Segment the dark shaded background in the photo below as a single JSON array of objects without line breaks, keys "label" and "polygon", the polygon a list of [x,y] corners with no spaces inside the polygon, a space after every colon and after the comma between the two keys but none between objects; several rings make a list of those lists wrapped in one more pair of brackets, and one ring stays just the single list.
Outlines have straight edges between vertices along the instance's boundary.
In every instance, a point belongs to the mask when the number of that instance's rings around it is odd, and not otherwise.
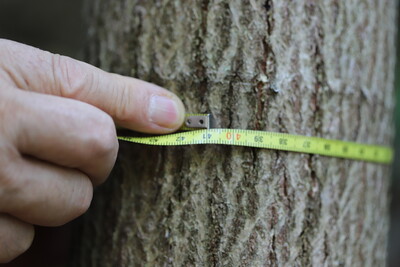
[{"label": "dark shaded background", "polygon": [[[84,46],[85,30],[83,13],[82,0],[0,0],[0,38],[10,39],[16,41],[34,46],[55,53],[66,55],[78,59],[82,59],[82,47]],[[1,267],[64,267],[69,255],[72,224],[72,222],[62,227],[51,228],[43,227],[36,227],[35,238],[32,246],[29,251],[12,262],[8,264],[0,264]]]},{"label": "dark shaded background", "polygon": [[[22,0],[0,0],[0,37],[13,40],[34,46],[56,53],[70,56],[79,59],[83,58],[83,49],[85,42],[86,26],[85,28],[82,0],[36,0],[32,1]],[[37,227],[36,236],[32,247],[24,256],[17,259],[10,264],[0,265],[1,267],[20,266],[32,266],[62,267],[68,258],[69,245],[71,230],[71,223],[61,227],[55,228]],[[389,256],[388,267],[400,267],[400,182],[399,151],[396,149],[396,158],[393,170],[392,183],[391,226],[389,244]],[[397,67],[396,84],[396,98],[398,104],[400,100],[400,74],[399,67]],[[400,133],[400,108],[397,104],[396,113],[396,132]],[[395,148],[400,147],[400,140],[396,137]]]},{"label": "dark shaded background", "polygon": [[83,16],[82,0],[0,0],[0,38],[10,39],[38,47],[56,53],[67,55],[76,58],[82,58],[81,49],[84,43],[85,31]]}]

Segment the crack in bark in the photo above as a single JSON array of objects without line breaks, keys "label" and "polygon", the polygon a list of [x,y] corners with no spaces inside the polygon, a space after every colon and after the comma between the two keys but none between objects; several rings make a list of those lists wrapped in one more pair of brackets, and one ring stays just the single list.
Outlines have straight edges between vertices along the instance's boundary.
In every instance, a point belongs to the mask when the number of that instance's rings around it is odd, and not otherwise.
[{"label": "crack in bark", "polygon": [[206,66],[204,60],[205,55],[204,51],[205,39],[207,28],[208,21],[207,20],[207,15],[209,4],[209,0],[203,0],[201,3],[201,7],[202,11],[201,16],[201,22],[200,26],[197,30],[195,41],[196,46],[195,46],[194,50],[196,54],[195,55],[194,63],[196,67],[195,75],[197,76],[198,84],[198,99],[202,105],[208,105],[206,98],[208,91],[208,76],[206,72]]},{"label": "crack in bark", "polygon": [[[367,167],[349,161],[251,148],[235,148],[213,145],[172,149],[163,149],[128,145],[121,150],[123,171],[101,194],[101,201],[95,201],[85,225],[81,257],[77,261],[99,266],[130,265],[182,266],[187,265],[233,266],[238,265],[266,266],[311,264],[319,266],[341,264],[374,266],[383,264],[385,245],[379,246],[385,239],[384,199],[385,180],[374,189],[374,178],[386,176],[387,170],[381,166]],[[344,130],[345,109],[357,113],[357,95],[341,92],[347,84],[352,84],[349,59],[358,66],[364,57],[372,57],[372,61],[364,60],[373,79],[368,79],[366,89],[378,107],[376,116],[384,122],[369,121],[365,105],[359,114],[359,137],[377,138],[384,143],[386,135],[375,129],[389,127],[384,110],[391,107],[390,99],[374,86],[379,83],[386,92],[391,91],[387,76],[375,71],[385,60],[393,62],[390,43],[383,55],[374,45],[391,38],[390,19],[382,15],[392,12],[387,6],[366,4],[369,12],[349,1],[239,1],[200,1],[195,4],[182,0],[125,2],[134,12],[123,10],[120,17],[110,15],[106,9],[114,5],[102,0],[93,0],[98,6],[93,19],[90,56],[93,62],[100,58],[99,65],[126,74],[131,68],[140,77],[170,88],[185,100],[186,104],[195,109],[209,109],[230,127],[245,127],[278,131],[302,131],[309,135],[333,134],[352,139],[353,131]],[[374,41],[361,46],[363,54],[357,51],[361,35]],[[373,202],[376,208],[362,204],[363,200]],[[332,123],[332,109],[340,119]],[[96,19],[101,21],[101,29],[96,29]],[[368,225],[362,225],[363,220],[374,220]],[[354,189],[366,191],[352,195]],[[391,72],[384,64],[382,71]],[[359,78],[361,69],[354,69]],[[347,213],[351,219],[342,220]],[[376,32],[382,26],[382,34]],[[343,129],[335,129],[338,123]],[[372,25],[372,33],[367,29]],[[360,183],[359,175],[364,176]]]},{"label": "crack in bark", "polygon": [[270,91],[276,92],[273,82],[276,72],[276,64],[275,55],[272,48],[269,40],[272,34],[273,30],[273,7],[272,0],[266,0],[263,6],[265,10],[265,14],[267,26],[267,34],[262,40],[263,53],[261,62],[260,63],[260,69],[262,74],[265,75],[268,81],[259,80],[256,85],[255,88],[257,96],[256,98],[255,119],[256,117],[255,125],[255,129],[263,129],[266,124],[264,117],[265,112],[269,105],[269,101]]}]

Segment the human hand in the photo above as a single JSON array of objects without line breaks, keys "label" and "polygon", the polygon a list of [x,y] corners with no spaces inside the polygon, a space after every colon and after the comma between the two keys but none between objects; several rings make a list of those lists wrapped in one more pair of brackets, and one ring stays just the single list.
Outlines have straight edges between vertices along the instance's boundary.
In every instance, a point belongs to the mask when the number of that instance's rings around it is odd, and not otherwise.
[{"label": "human hand", "polygon": [[0,39],[0,263],[8,262],[29,248],[34,236],[34,224],[45,226],[59,226],[77,217],[87,210],[91,202],[93,186],[101,183],[106,179],[115,163],[118,147],[114,122],[123,127],[139,131],[153,133],[165,133],[174,131],[183,123],[184,109],[182,102],[172,93],[155,85],[131,78],[105,72],[85,63],[14,42]]}]

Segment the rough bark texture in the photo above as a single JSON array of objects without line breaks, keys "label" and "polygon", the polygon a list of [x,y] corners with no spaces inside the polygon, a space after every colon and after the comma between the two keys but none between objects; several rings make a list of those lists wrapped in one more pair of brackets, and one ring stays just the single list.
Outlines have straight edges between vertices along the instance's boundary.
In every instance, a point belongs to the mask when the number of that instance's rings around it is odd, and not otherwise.
[{"label": "rough bark texture", "polygon": [[[182,98],[189,112],[211,112],[220,127],[267,130],[386,145],[392,141],[393,82],[395,53],[396,0],[301,0],[297,1],[219,0],[192,1],[188,0],[90,0],[88,4],[90,20],[89,60],[104,69],[154,82],[175,92]],[[121,150],[113,177],[98,190],[89,213],[85,216],[81,235],[75,246],[72,266],[385,266],[388,223],[388,196],[389,168],[383,165],[311,155],[268,150],[214,145],[164,148],[121,143]]]}]

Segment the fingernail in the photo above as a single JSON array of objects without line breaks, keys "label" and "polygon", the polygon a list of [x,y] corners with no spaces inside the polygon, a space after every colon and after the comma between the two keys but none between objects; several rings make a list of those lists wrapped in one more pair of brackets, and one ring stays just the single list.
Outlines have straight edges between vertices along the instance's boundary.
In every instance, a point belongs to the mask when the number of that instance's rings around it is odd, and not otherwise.
[{"label": "fingernail", "polygon": [[183,112],[183,108],[182,104],[172,98],[167,97],[165,96],[153,95],[150,100],[149,115],[150,121],[156,124],[161,127],[166,128],[170,128],[170,129],[179,127],[182,122]]}]

